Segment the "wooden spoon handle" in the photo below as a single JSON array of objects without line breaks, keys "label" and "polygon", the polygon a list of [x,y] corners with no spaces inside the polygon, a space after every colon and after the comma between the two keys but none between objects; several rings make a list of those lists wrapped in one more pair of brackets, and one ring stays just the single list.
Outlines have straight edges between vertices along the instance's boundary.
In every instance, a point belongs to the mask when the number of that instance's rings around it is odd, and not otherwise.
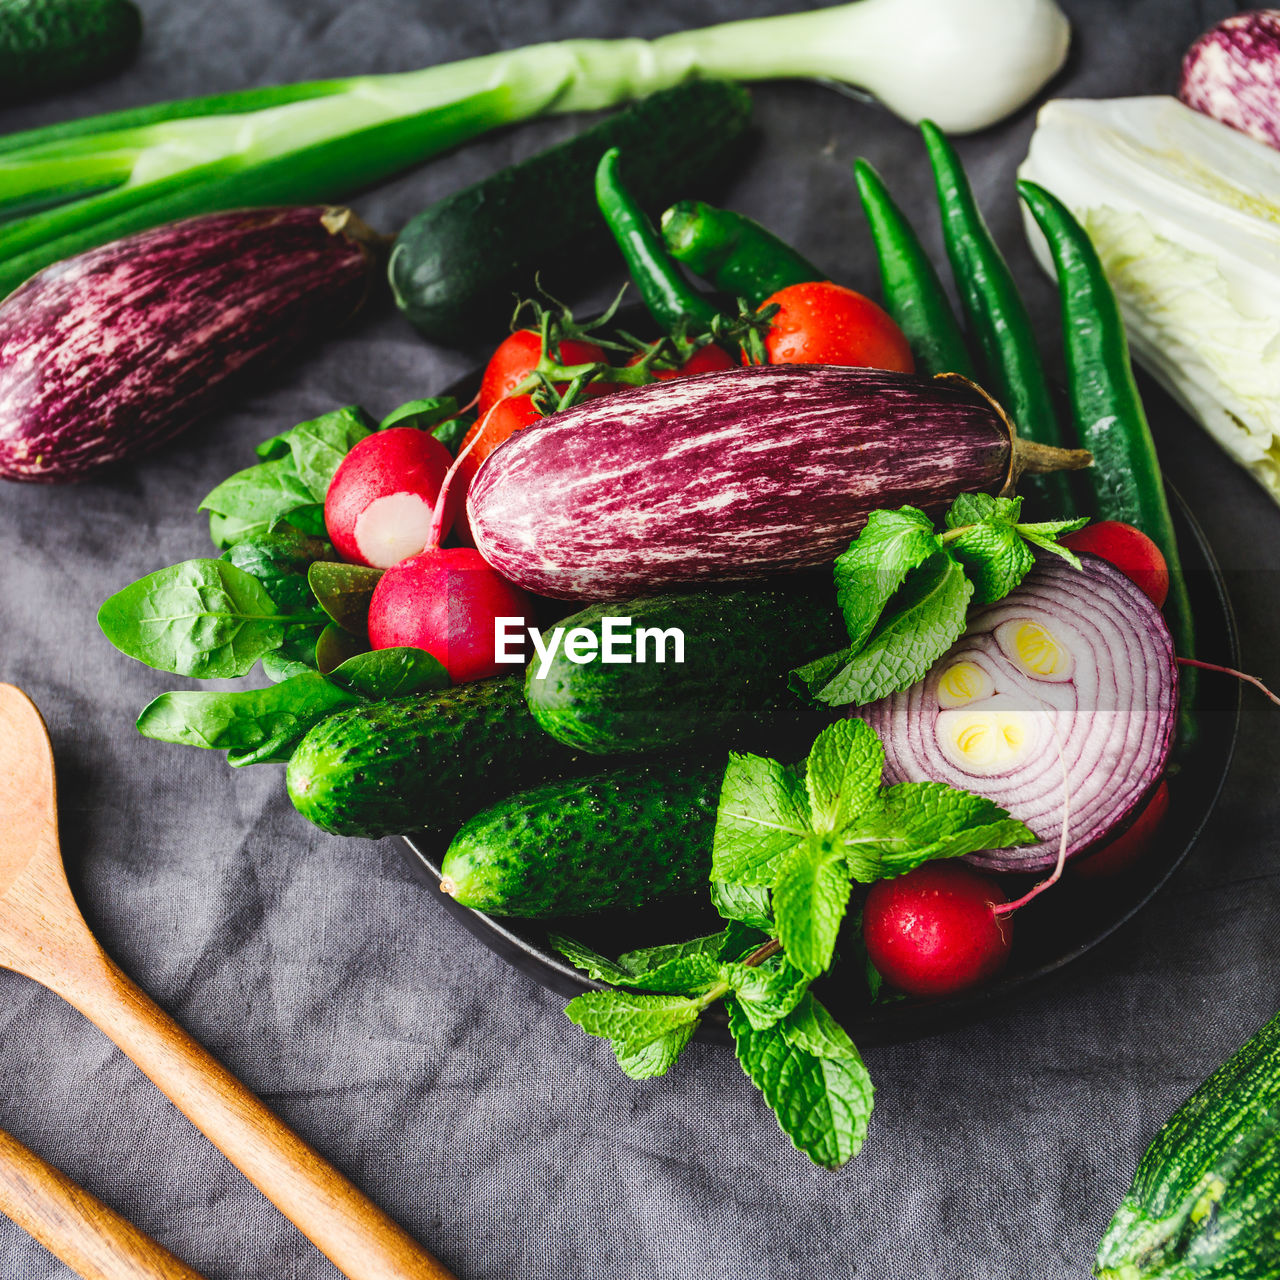
[{"label": "wooden spoon handle", "polygon": [[139,1229],[47,1163],[7,1133],[0,1130],[0,1211],[22,1227],[49,1251],[88,1280],[203,1280],[200,1276]]},{"label": "wooden spoon handle", "polygon": [[92,980],[57,986],[61,994],[109,1036],[214,1145],[351,1280],[456,1280],[395,1222],[329,1164],[148,997],[100,950],[103,965]]}]

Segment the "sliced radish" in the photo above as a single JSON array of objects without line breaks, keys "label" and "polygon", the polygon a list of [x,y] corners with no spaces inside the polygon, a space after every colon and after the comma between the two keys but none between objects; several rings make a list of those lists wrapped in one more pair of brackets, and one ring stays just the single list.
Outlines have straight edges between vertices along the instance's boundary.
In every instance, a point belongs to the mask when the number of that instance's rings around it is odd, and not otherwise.
[{"label": "sliced radish", "polygon": [[377,568],[388,568],[422,551],[429,543],[434,505],[452,460],[444,445],[427,432],[410,426],[375,433],[356,444],[339,466],[329,486],[325,503],[325,522],[330,539],[344,560]]}]

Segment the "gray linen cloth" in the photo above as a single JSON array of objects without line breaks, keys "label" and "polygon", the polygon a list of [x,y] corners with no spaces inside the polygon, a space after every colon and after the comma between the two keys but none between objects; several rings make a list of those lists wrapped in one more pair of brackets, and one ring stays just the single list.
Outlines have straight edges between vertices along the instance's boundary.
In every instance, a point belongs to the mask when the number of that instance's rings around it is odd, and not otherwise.
[{"label": "gray linen cloth", "polygon": [[[559,1000],[496,958],[448,917],[407,867],[399,841],[338,840],[309,827],[289,806],[278,766],[229,771],[219,755],[144,741],[132,729],[135,714],[155,693],[186,683],[119,656],[99,635],[93,616],[103,597],[151,569],[210,550],[196,503],[270,434],[345,402],[379,413],[444,386],[482,355],[431,348],[384,308],[159,454],[79,486],[0,488],[0,678],[24,686],[44,710],[56,744],[69,872],[92,928],[125,970],[314,1145],[467,1280],[729,1280],[829,1276],[901,1280],[1037,1280],[1086,1274],[1095,1244],[1147,1141],[1185,1094],[1277,1007],[1280,900],[1275,709],[1250,697],[1228,788],[1197,852],[1153,906],[1092,956],[982,1024],[867,1054],[879,1099],[865,1152],[841,1174],[819,1172],[790,1147],[724,1047],[694,1045],[669,1079],[636,1085],[563,1018]],[[0,973],[0,1123],[214,1280],[319,1278],[338,1274],[89,1023],[27,980]],[[142,0],[148,31],[140,62],[109,84],[0,114],[4,130],[170,97],[346,73],[399,70],[561,36],[647,34],[785,8],[774,0],[669,0],[640,8],[590,0],[489,0],[460,6],[431,0]],[[762,141],[726,195],[855,287],[876,289],[875,267],[848,168],[858,153],[872,158],[940,251],[921,146],[910,128],[885,113],[810,84],[761,86],[755,96]],[[1203,522],[1231,580],[1248,668],[1280,685],[1273,638],[1280,630],[1280,513],[1193,425],[1163,413],[1160,441],[1168,470]],[[1184,46],[1232,5],[1151,0],[1064,0],[1078,37],[1070,67],[1053,92],[1096,97],[1171,90]],[[569,133],[579,122],[560,118],[504,132],[434,162],[354,202],[369,222],[393,229],[424,204]],[[1033,125],[1031,111],[960,145],[984,206],[1047,335],[1056,332],[1056,296],[1024,248],[1011,182]],[[0,1277],[51,1280],[72,1275],[15,1226],[0,1219]]]}]

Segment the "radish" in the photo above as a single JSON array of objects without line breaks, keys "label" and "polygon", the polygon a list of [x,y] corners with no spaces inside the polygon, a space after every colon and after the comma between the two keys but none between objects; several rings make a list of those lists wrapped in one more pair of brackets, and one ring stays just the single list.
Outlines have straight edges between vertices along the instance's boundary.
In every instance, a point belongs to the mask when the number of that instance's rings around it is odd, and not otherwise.
[{"label": "radish", "polygon": [[995,907],[1006,899],[996,880],[958,861],[928,862],[904,875],[875,883],[866,897],[862,918],[863,938],[870,961],[888,984],[908,995],[938,998],[965,990],[991,979],[1008,960],[1012,939],[1012,922],[996,913]]},{"label": "radish", "polygon": [[1144,592],[1158,608],[1163,607],[1169,591],[1169,571],[1164,557],[1158,546],[1144,533],[1131,524],[1115,521],[1103,521],[1090,524],[1063,537],[1060,543],[1078,553],[1091,553],[1111,563]]},{"label": "radish", "polygon": [[455,494],[464,492],[469,476],[467,466],[474,441],[458,454],[440,484],[422,551],[389,567],[377,584],[369,605],[368,633],[372,648],[413,647],[425,650],[443,664],[455,684],[500,674],[504,666],[496,661],[495,621],[499,618],[519,618],[526,626],[534,621],[532,601],[524,591],[507,581],[471,547],[439,547],[456,511]]},{"label": "radish", "polygon": [[521,618],[525,627],[534,621],[532,604],[528,595],[499,576],[473,548],[456,547],[447,549],[433,548],[388,568],[374,590],[369,609],[368,632],[372,648],[414,647],[426,650],[445,666],[454,684],[501,674],[506,668],[495,660],[495,619],[500,617]]},{"label": "radish", "polygon": [[376,568],[388,568],[424,550],[429,544],[435,504],[452,462],[447,448],[429,433],[411,426],[380,431],[356,443],[339,466],[326,493],[324,516],[329,538],[344,560]]},{"label": "radish", "polygon": [[1127,871],[1139,862],[1151,846],[1168,812],[1170,796],[1167,781],[1162,780],[1136,820],[1120,835],[1072,864],[1070,870],[1075,878],[1102,878]]}]

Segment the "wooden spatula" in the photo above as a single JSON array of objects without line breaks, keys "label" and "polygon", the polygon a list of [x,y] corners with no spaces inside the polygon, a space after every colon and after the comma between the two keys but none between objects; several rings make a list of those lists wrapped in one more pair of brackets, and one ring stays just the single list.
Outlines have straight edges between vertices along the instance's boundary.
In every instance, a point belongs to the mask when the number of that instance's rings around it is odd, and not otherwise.
[{"label": "wooden spatula", "polygon": [[58,842],[53,754],[47,730],[35,706],[19,689],[0,683],[0,965],[36,980],[69,1002],[110,1037],[231,1162],[351,1280],[454,1280],[449,1272],[287,1126],[148,997],[106,956],[81,916],[66,879]]},{"label": "wooden spatula", "polygon": [[0,1130],[0,1211],[26,1230],[47,1249],[87,1280],[202,1280],[201,1276],[128,1221],[9,1135]]}]

